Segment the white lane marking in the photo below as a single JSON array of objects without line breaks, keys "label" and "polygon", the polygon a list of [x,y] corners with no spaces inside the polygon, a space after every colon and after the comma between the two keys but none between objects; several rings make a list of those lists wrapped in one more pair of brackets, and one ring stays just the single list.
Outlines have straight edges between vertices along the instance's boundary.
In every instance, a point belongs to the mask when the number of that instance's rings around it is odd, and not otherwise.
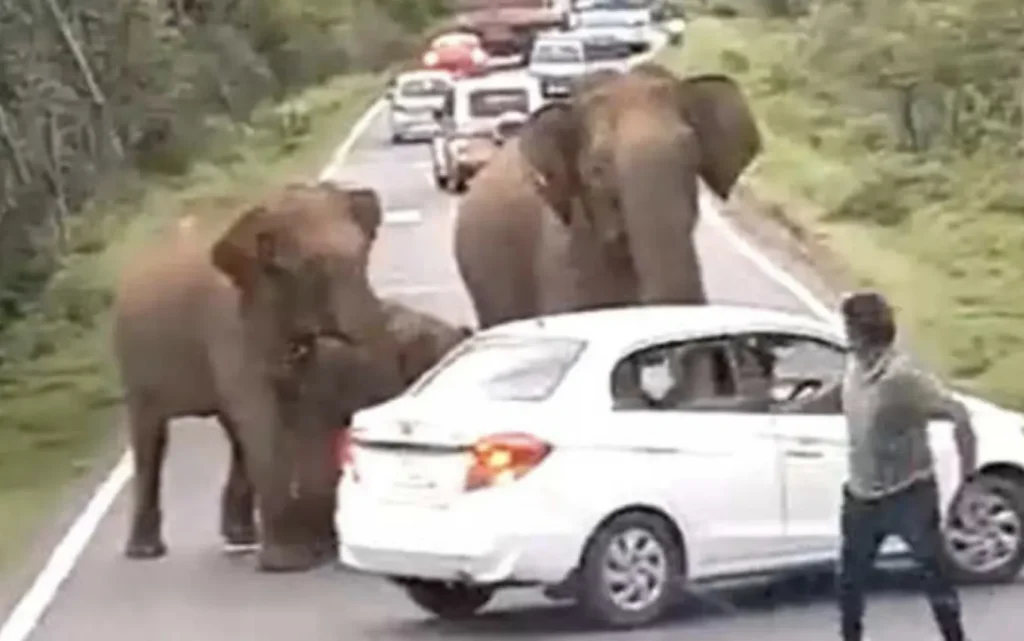
[{"label": "white lane marking", "polygon": [[386,212],[383,216],[383,224],[388,225],[403,225],[416,224],[422,221],[423,217],[422,212],[417,209],[407,209],[403,210],[394,210]]},{"label": "white lane marking", "polygon": [[[52,552],[46,564],[0,628],[0,641],[25,641],[36,627],[71,572],[79,558],[117,497],[133,475],[133,462],[129,448],[122,456]],[[329,181],[343,164],[355,143],[364,134],[386,103],[379,99],[356,122],[318,178],[322,181]]]},{"label": "white lane marking", "polygon": [[0,641],[24,641],[35,627],[62,584],[69,574],[103,518],[132,475],[133,466],[130,450],[125,452],[51,554],[44,568],[28,591],[21,599],[0,630]]},{"label": "white lane marking", "polygon": [[382,297],[389,297],[412,296],[420,296],[440,294],[460,291],[461,287],[420,285],[400,286],[391,287],[384,285],[380,287]]},{"label": "white lane marking", "polygon": [[796,278],[775,264],[761,251],[740,234],[725,218],[720,209],[722,202],[706,191],[706,196],[703,200],[701,211],[706,220],[714,225],[736,249],[742,255],[758,268],[761,272],[785,289],[810,311],[824,320],[836,324],[840,323],[839,316]]},{"label": "white lane marking", "polygon": [[347,137],[337,149],[332,157],[331,161],[324,167],[319,176],[319,181],[329,181],[334,179],[334,175],[343,165],[353,146],[385,107],[387,103],[382,99],[378,99],[356,122],[351,128]]},{"label": "white lane marking", "polygon": [[[117,496],[130,479],[133,472],[130,451],[126,451],[105,481],[101,484],[84,510],[77,518],[54,550],[45,566],[0,629],[0,641],[25,641],[56,596],[62,584],[70,574],[103,517],[109,510]],[[763,272],[820,315],[819,310],[829,311],[806,287],[774,264],[730,227],[713,206],[708,209],[709,219],[725,233],[726,238],[736,246],[738,250]],[[319,175],[320,181],[330,181],[343,164],[352,147],[384,107],[386,101],[378,100],[355,124],[328,164]],[[812,308],[807,301],[815,301]]]}]

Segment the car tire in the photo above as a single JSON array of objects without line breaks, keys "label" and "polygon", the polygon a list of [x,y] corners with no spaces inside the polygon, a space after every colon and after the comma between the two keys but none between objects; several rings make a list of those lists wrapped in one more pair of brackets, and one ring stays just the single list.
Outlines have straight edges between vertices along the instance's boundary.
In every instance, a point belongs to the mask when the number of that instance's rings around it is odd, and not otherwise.
[{"label": "car tire", "polygon": [[434,181],[437,188],[442,191],[448,191],[448,180],[443,176],[435,172],[434,177]]},{"label": "car tire", "polygon": [[[983,474],[967,482],[964,490],[957,494],[946,516],[944,525],[943,550],[944,560],[958,583],[976,584],[983,583],[1003,583],[1015,580],[1024,565],[1024,482],[989,474]],[[1002,548],[996,556],[979,562],[969,558],[971,550],[986,549],[994,544],[997,534],[1002,541]],[[987,512],[978,518],[972,512],[979,506]]]},{"label": "car tire", "polygon": [[[577,605],[588,618],[601,625],[614,628],[633,628],[648,624],[661,617],[675,597],[682,578],[684,553],[673,534],[671,526],[663,517],[643,512],[629,512],[614,518],[595,532],[585,549],[579,573]],[[628,550],[631,543],[634,547],[628,554],[635,555],[640,550],[648,550],[646,562],[636,559],[630,562],[629,571],[636,572],[642,567],[647,577],[655,579],[655,584],[649,587],[645,598],[631,606],[624,603],[629,594],[617,593],[608,574],[615,561],[609,558],[614,550]]]},{"label": "car tire", "polygon": [[442,619],[453,620],[471,617],[488,604],[494,596],[495,590],[489,587],[430,580],[409,580],[402,584],[409,598],[421,609]]}]

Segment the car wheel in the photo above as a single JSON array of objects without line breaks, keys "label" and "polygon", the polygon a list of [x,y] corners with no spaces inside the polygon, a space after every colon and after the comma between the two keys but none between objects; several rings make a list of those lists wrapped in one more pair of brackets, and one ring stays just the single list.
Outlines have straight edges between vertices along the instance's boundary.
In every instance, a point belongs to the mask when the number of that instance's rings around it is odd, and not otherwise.
[{"label": "car wheel", "polygon": [[967,583],[1000,583],[1014,580],[1024,565],[1024,483],[993,475],[982,475],[970,481],[954,500],[946,518],[943,549],[945,558],[957,581]]},{"label": "car wheel", "polygon": [[404,582],[403,586],[411,600],[422,609],[442,619],[457,619],[470,617],[489,603],[495,592],[493,588],[440,581],[422,580]]},{"label": "car wheel", "polygon": [[634,627],[648,624],[661,616],[675,595],[683,565],[683,552],[672,533],[670,525],[662,518],[647,513],[631,512],[614,518],[595,533],[584,552],[580,573],[578,604],[587,616],[598,623],[618,628]]}]

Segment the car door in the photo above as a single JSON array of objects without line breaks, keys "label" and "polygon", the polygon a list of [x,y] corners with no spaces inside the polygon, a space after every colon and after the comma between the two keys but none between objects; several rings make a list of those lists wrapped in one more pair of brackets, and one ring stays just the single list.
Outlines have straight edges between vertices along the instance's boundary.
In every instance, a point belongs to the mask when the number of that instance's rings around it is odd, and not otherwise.
[{"label": "car door", "polygon": [[795,557],[833,555],[838,545],[841,486],[845,479],[847,467],[847,436],[841,406],[841,387],[846,355],[841,347],[819,339],[805,336],[765,332],[738,336],[736,346],[739,359],[747,363],[758,363],[764,370],[771,400],[772,430],[778,440],[782,467],[786,553]]},{"label": "car door", "polygon": [[654,493],[661,497],[680,523],[690,552],[693,575],[741,573],[770,564],[783,542],[781,472],[769,414],[751,407],[739,395],[727,339],[669,343],[643,349],[619,361],[613,373],[613,425],[621,439],[620,445],[634,454],[627,468],[643,481],[634,494]]}]

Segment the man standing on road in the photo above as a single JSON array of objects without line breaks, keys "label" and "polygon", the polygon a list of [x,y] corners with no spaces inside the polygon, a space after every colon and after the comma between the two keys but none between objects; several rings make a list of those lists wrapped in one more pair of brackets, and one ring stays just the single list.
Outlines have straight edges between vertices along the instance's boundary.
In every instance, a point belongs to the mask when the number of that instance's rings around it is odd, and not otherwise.
[{"label": "man standing on road", "polygon": [[896,330],[893,310],[884,297],[871,291],[849,294],[840,305],[851,351],[843,384],[842,399],[849,437],[849,477],[843,488],[841,519],[841,552],[838,586],[842,641],[861,641],[865,584],[882,541],[890,534],[899,536],[907,544],[923,573],[928,600],[944,641],[965,641],[958,596],[943,561],[938,495],[927,431],[928,418],[939,412],[955,422],[955,439],[961,463],[962,479],[967,479],[975,467],[975,438],[969,415],[964,405],[948,394],[932,377],[916,368],[906,356],[894,352]]}]

